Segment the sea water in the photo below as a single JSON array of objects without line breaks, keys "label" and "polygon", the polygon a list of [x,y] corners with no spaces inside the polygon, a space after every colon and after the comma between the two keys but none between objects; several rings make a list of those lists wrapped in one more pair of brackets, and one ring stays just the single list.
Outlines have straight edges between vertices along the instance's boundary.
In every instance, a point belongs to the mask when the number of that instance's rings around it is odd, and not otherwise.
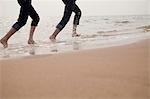
[{"label": "sea water", "polygon": [[[81,35],[81,37],[78,37],[74,38],[70,35],[72,35],[72,29],[73,15],[70,21],[65,28],[61,32],[58,36],[56,42],[51,42],[48,37],[52,34],[55,29],[55,27],[60,20],[62,16],[55,17],[49,16],[51,17],[41,19],[41,20],[37,29],[35,32],[34,37],[36,44],[34,45],[28,45],[27,42],[29,34],[30,26],[31,19],[30,18],[26,26],[19,30],[16,34],[11,37],[8,43],[9,47],[5,49],[0,44],[0,59],[16,58],[21,57],[37,55],[53,54],[73,51],[77,51],[89,49],[101,48],[121,45],[128,44],[139,41],[140,40],[146,39],[150,37],[150,32],[145,30],[148,28],[150,24],[150,16],[144,15],[132,15],[128,16],[83,16],[77,30]],[[11,17],[6,17],[0,18],[0,38],[4,36],[6,31],[8,31],[15,20],[14,17],[9,16]]]}]

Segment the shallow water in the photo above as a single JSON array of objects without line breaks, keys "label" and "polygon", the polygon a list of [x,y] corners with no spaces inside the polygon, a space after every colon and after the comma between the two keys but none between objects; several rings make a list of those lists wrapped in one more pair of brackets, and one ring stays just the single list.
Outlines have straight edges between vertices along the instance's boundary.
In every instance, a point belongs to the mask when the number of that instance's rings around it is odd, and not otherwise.
[{"label": "shallow water", "polygon": [[[56,42],[50,42],[48,38],[49,38],[50,35],[54,30],[57,23],[61,18],[62,17],[50,17],[47,19],[41,19],[41,21],[35,34],[35,39],[37,44],[33,45],[27,45],[28,33],[30,25],[30,23],[28,20],[28,24],[18,32],[11,38],[9,42],[9,46],[7,49],[3,49],[1,44],[0,47],[0,59],[16,58],[20,57],[37,55],[50,54],[54,54],[58,53],[74,51],[81,50],[106,47],[115,46],[132,43],[141,40],[146,39],[150,37],[150,32],[146,31],[150,24],[150,16],[89,16],[85,16],[81,18],[81,23],[78,29],[78,32],[81,33],[81,37],[77,38],[72,38],[71,36],[72,22],[72,18],[71,20],[66,27],[60,34],[58,37]],[[0,21],[0,38],[6,33],[15,20],[10,17],[6,17],[8,18],[1,18]]]}]

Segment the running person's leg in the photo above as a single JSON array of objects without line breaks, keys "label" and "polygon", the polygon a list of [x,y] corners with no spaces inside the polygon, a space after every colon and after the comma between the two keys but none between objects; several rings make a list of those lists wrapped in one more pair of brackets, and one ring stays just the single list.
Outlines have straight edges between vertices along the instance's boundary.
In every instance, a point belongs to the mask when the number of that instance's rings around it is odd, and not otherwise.
[{"label": "running person's leg", "polygon": [[40,19],[39,16],[31,4],[29,11],[29,15],[32,19],[31,28],[30,29],[30,33],[29,37],[28,44],[34,44],[35,42],[33,39],[34,32],[38,24]]},{"label": "running person's leg", "polygon": [[56,39],[56,37],[59,33],[66,25],[70,19],[71,15],[75,5],[75,0],[70,0],[66,3],[64,4],[66,4],[64,14],[62,19],[58,25],[56,26],[56,30],[54,32],[50,37],[50,38],[52,41]]},{"label": "running person's leg", "polygon": [[22,5],[23,4],[20,4],[19,0],[18,1],[18,2],[21,6],[20,11],[19,17],[17,21],[12,27],[9,31],[0,41],[3,45],[4,48],[7,48],[8,47],[8,43],[7,43],[10,37],[15,33],[17,32],[15,31],[17,31],[26,24],[28,18],[28,14],[27,9],[29,9],[23,6]]},{"label": "running person's leg", "polygon": [[81,15],[81,11],[79,7],[75,4],[75,9],[74,7],[73,12],[75,12],[74,20],[73,25],[73,32],[72,36],[75,37],[77,37],[81,35],[76,32],[77,28],[77,24],[78,26],[80,21]]}]

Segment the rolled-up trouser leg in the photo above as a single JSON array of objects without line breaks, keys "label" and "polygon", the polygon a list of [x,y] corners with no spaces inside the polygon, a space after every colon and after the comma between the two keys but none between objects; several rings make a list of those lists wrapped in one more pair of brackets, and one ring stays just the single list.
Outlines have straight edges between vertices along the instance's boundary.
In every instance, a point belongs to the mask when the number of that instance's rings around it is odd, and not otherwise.
[{"label": "rolled-up trouser leg", "polygon": [[58,25],[55,27],[61,30],[64,28],[70,19],[72,12],[73,11],[66,6],[65,9],[64,14],[62,19]]},{"label": "rolled-up trouser leg", "polygon": [[65,9],[64,14],[62,19],[58,25],[55,27],[61,30],[63,29],[70,19],[72,13],[75,6],[75,0],[66,0],[68,1],[63,1],[66,6],[65,5]]},{"label": "rolled-up trouser leg", "polygon": [[21,6],[19,17],[17,21],[12,27],[16,29],[17,30],[18,30],[26,24],[28,17],[28,11],[26,9],[28,8],[22,7]]},{"label": "rolled-up trouser leg", "polygon": [[37,26],[39,22],[40,18],[36,11],[35,10],[31,4],[29,11],[29,15],[32,19],[31,27],[32,26]]},{"label": "rolled-up trouser leg", "polygon": [[75,6],[73,10],[74,13],[75,11],[75,14],[73,24],[78,25],[79,25],[80,20],[82,12],[81,11],[79,7],[75,4]]}]

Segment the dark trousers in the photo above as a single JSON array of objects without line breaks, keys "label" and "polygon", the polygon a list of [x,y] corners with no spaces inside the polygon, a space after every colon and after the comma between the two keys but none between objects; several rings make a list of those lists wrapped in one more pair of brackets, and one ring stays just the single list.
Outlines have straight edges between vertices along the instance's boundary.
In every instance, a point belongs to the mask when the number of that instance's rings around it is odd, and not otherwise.
[{"label": "dark trousers", "polygon": [[12,27],[16,29],[17,30],[18,30],[26,24],[28,17],[29,15],[32,19],[31,27],[32,26],[37,26],[39,22],[40,19],[39,16],[31,4],[31,0],[18,0],[19,5],[21,6],[20,11],[19,17],[17,21]]},{"label": "dark trousers", "polygon": [[75,13],[74,20],[73,24],[78,25],[79,25],[80,17],[81,19],[81,12],[80,8],[76,5],[75,0],[63,0],[64,4],[65,4],[65,8],[63,17],[61,21],[60,22],[56,27],[57,28],[61,30],[64,28],[70,19],[72,12],[74,12]]}]

